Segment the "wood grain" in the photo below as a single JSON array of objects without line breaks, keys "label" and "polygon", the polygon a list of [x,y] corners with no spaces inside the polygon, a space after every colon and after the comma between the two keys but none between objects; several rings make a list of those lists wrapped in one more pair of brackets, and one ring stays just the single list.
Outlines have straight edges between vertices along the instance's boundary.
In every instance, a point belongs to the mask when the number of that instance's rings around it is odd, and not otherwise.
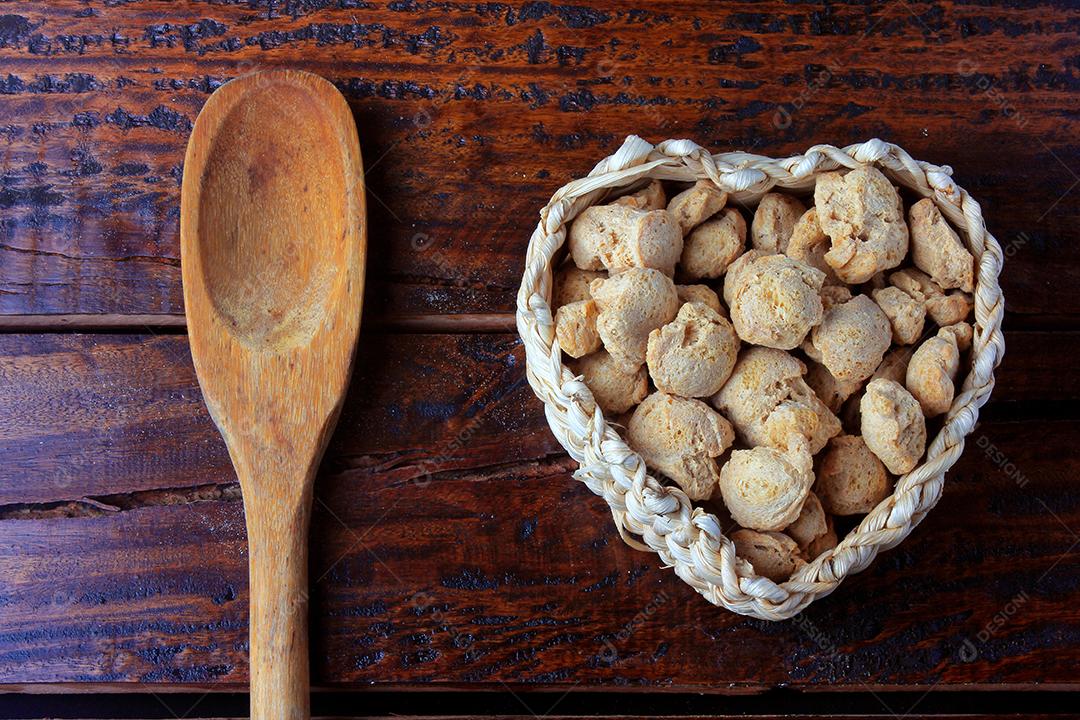
[{"label": "wood grain", "polygon": [[248,74],[215,90],[197,118],[186,149],[180,225],[183,287],[191,355],[205,403],[227,446],[242,491],[247,534],[250,597],[249,650],[252,720],[307,720],[310,716],[308,617],[308,542],[314,480],[343,404],[359,334],[367,252],[367,222],[360,143],[351,110],[336,88],[318,75],[293,70],[275,70]]},{"label": "wood grain", "polygon": [[1003,283],[1012,317],[1030,327],[1074,326],[1080,310],[1080,252],[1071,238],[1078,219],[1077,60],[1072,50],[1080,20],[1075,4],[1050,0],[1030,5],[898,2],[867,6],[771,3],[692,6],[681,3],[559,5],[550,3],[440,4],[408,2],[172,3],[167,9],[147,0],[88,7],[75,0],[7,4],[0,25],[0,148],[0,314],[180,315],[182,310],[177,239],[179,186],[185,137],[208,94],[226,80],[253,69],[284,66],[313,70],[331,78],[348,98],[370,153],[373,277],[367,300],[368,317],[511,311],[525,243],[539,210],[557,187],[587,171],[631,132],[653,140],[687,136],[714,150],[744,149],[775,155],[801,151],[817,141],[844,144],[877,136],[899,143],[916,157],[953,166],[957,180],[982,202],[988,223],[1010,255]]},{"label": "wood grain", "polygon": [[[0,506],[10,513],[21,505],[44,506],[88,499],[111,508],[131,509],[145,500],[160,505],[170,489],[210,497],[236,480],[226,451],[203,403],[184,336],[92,335],[45,335],[0,335],[0,413],[7,419],[0,442]],[[371,467],[413,478],[434,460],[439,471],[493,466],[513,458],[562,453],[542,420],[542,409],[523,378],[524,356],[517,338],[509,335],[406,335],[364,334],[338,431],[332,436],[324,473],[349,468],[350,458],[385,458]],[[1080,333],[1006,332],[1006,345],[1025,349],[1008,355],[997,373],[998,385],[984,414],[1008,419],[1054,419],[1056,406],[1080,399],[1080,376],[1073,372],[1071,358],[1080,353]],[[70,511],[94,513],[93,506],[80,506]]]},{"label": "wood grain", "polygon": [[[178,229],[184,143],[199,109],[219,84],[251,70],[287,65],[330,77],[347,98],[366,143],[372,259],[364,322],[369,348],[360,356],[344,413],[318,477],[310,564],[313,682],[323,688],[516,690],[601,690],[757,693],[775,687],[855,693],[946,690],[1077,690],[1080,497],[1075,489],[1080,295],[1077,113],[1079,9],[1059,0],[993,5],[962,2],[650,4],[339,2],[103,3],[4,3],[0,26],[0,331],[95,330],[93,335],[0,335],[0,689],[242,690],[248,680],[247,548],[239,489],[223,445],[202,403],[183,331]],[[525,380],[511,315],[526,241],[540,207],[565,181],[583,174],[628,135],[692,138],[710,148],[787,155],[817,142],[848,143],[876,136],[901,144],[918,158],[951,165],[1006,250],[1007,354],[992,401],[935,510],[911,538],[796,621],[770,626],[709,607],[651,557],[622,546],[602,502],[569,476],[573,466],[552,438]],[[371,334],[375,328],[452,334]]]},{"label": "wood grain", "polygon": [[[316,484],[311,563],[312,682],[322,687],[411,687],[655,689],[746,694],[778,686],[856,692],[924,688],[1074,689],[1079,565],[1080,498],[1075,489],[1077,420],[1027,418],[1028,409],[1050,399],[1075,400],[1080,387],[1039,350],[1076,346],[1074,333],[1016,333],[1006,340],[1030,351],[1008,355],[998,396],[948,481],[942,502],[909,540],[794,622],[771,624],[740,618],[709,606],[648,555],[623,547],[603,503],[569,477],[573,464],[556,445],[523,378],[521,350],[515,338],[503,335],[385,335],[365,342],[344,412]],[[242,507],[213,426],[199,403],[184,336],[0,336],[0,413],[23,419],[4,436],[0,512],[0,686],[45,683],[145,683],[235,689],[246,683],[247,582]],[[50,482],[51,474],[70,464],[82,437],[87,457],[104,456],[86,475],[74,470],[66,487]],[[39,451],[27,459],[7,453],[36,444]],[[183,415],[190,421],[175,428],[164,419]],[[95,446],[93,426],[108,427]]]}]

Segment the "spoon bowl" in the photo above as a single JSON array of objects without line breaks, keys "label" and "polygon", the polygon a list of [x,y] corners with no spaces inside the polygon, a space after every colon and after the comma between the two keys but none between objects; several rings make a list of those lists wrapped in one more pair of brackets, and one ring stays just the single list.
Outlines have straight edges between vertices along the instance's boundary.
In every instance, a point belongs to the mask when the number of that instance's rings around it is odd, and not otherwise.
[{"label": "spoon bowl", "polygon": [[340,410],[347,386],[359,330],[366,255],[366,220],[362,161],[355,123],[345,100],[331,84],[317,76],[288,69],[245,75],[222,86],[210,97],[195,123],[186,153],[181,198],[181,256],[185,306],[192,357],[204,399],[227,444],[242,489],[248,534],[250,601],[251,705],[253,718],[307,718],[310,711],[307,630],[307,540],[314,476]]},{"label": "spoon bowl", "polygon": [[[343,155],[325,150],[340,147],[337,119],[311,97],[310,87],[275,82],[246,93],[243,102],[231,104],[219,120],[218,130],[207,150],[208,163],[202,180],[203,198],[197,219],[201,249],[207,262],[202,266],[207,293],[217,313],[227,320],[232,333],[250,347],[273,347],[310,342],[333,284],[342,279],[345,265],[347,226],[353,219],[325,205],[326,199],[346,197],[351,179],[346,176]],[[223,228],[221,220],[228,217],[231,222]],[[301,244],[306,244],[308,252],[301,253]]]}]

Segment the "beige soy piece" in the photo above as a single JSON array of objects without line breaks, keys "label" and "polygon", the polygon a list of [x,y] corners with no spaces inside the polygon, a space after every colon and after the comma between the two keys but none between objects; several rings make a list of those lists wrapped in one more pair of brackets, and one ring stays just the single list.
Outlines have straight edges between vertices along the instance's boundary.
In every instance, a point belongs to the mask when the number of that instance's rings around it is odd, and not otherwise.
[{"label": "beige soy piece", "polygon": [[972,295],[956,290],[932,296],[926,302],[927,313],[936,324],[940,326],[952,325],[966,320],[971,314],[974,305]]},{"label": "beige soy piece", "polygon": [[889,286],[872,291],[872,297],[888,318],[892,329],[892,341],[901,345],[908,345],[917,341],[922,335],[925,319],[925,305],[895,286]]},{"label": "beige soy piece", "polygon": [[680,302],[684,304],[689,303],[701,303],[723,316],[727,318],[727,311],[721,303],[718,294],[706,285],[698,284],[692,284],[690,285],[676,285],[677,296]]},{"label": "beige soy piece", "polygon": [[804,502],[799,515],[793,523],[785,529],[785,533],[793,539],[801,549],[807,548],[811,543],[827,533],[828,529],[827,517],[820,500],[814,492],[810,492]]},{"label": "beige soy piece", "polygon": [[960,351],[963,352],[970,348],[974,338],[974,330],[971,324],[964,322],[958,322],[939,329],[939,334],[943,332],[951,334],[954,338]]},{"label": "beige soy piece", "polygon": [[779,193],[766,193],[761,199],[752,220],[751,231],[751,247],[771,253],[785,253],[796,224],[806,211],[805,206],[795,197]]},{"label": "beige soy piece", "polygon": [[675,219],[685,236],[695,227],[711,217],[723,208],[727,201],[727,194],[709,180],[699,180],[690,188],[676,195],[669,201],[667,209]]},{"label": "beige soy piece", "polygon": [[737,523],[746,528],[762,531],[780,531],[790,525],[798,518],[814,480],[813,459],[803,436],[792,435],[788,447],[783,450],[772,447],[760,446],[747,450],[734,450],[721,470],[719,487],[724,503]]},{"label": "beige soy piece", "polygon": [[883,174],[874,167],[866,166],[847,172],[828,172],[818,177],[815,189],[815,201],[820,227],[831,238],[831,247],[824,258],[844,283],[857,284],[868,281],[875,273],[898,266],[907,254],[909,241],[900,197],[897,191]]},{"label": "beige soy piece", "polygon": [[631,369],[644,364],[649,333],[669,322],[676,316],[680,305],[674,284],[670,278],[657,270],[646,268],[634,268],[605,279],[595,280],[590,286],[590,291],[599,308],[597,328],[606,350]]},{"label": "beige soy piece", "polygon": [[925,273],[916,269],[908,268],[892,273],[889,277],[889,282],[925,305],[926,313],[938,325],[943,327],[961,322],[969,316],[973,307],[973,300],[971,295],[960,290],[952,290],[947,293]]},{"label": "beige soy piece", "polygon": [[827,532],[807,545],[804,551],[804,555],[807,560],[811,562],[824,553],[833,549],[838,545],[839,540],[835,530],[833,518],[830,516],[826,516],[827,528]]},{"label": "beige soy piece", "polygon": [[705,500],[713,494],[719,480],[719,474],[715,458],[724,453],[732,444],[734,436],[730,423],[704,403],[698,400],[681,398],[660,392],[650,394],[636,409],[627,424],[627,440],[631,448],[640,454],[648,467],[665,475],[675,481],[691,500]]},{"label": "beige soy piece", "polygon": [[710,396],[718,391],[730,375],[735,364],[740,343],[731,323],[720,314],[700,302],[683,304],[673,321],[651,332],[648,339],[646,358],[649,373],[658,390],[687,398]]},{"label": "beige soy piece", "polygon": [[661,181],[653,180],[645,187],[637,191],[614,200],[611,204],[625,206],[640,210],[658,210],[666,208],[667,200]]},{"label": "beige soy piece", "polygon": [[818,326],[813,329],[810,343],[803,348],[814,359],[822,363],[836,379],[846,383],[858,383],[870,376],[891,344],[892,330],[888,318],[878,305],[866,295],[858,295],[829,309]]},{"label": "beige soy piece", "polygon": [[825,256],[830,248],[830,239],[821,228],[818,219],[816,208],[810,207],[796,222],[792,230],[785,252],[791,258],[821,271],[825,274],[825,286],[837,285],[841,283],[834,270],[825,260]]},{"label": "beige soy piece", "polygon": [[936,336],[928,339],[919,346],[912,355],[905,374],[905,386],[919,403],[925,416],[929,418],[943,414],[951,407],[955,393],[955,380],[959,370],[961,348],[958,341],[968,344],[970,336],[970,325],[964,324],[940,329]]},{"label": "beige soy piece", "polygon": [[785,447],[792,432],[797,433],[808,439],[810,452],[816,454],[840,429],[840,422],[802,379],[807,367],[800,361],[782,350],[760,347],[751,347],[743,350],[730,377],[718,393],[711,398],[711,403],[732,422],[741,440],[751,446],[768,445]]},{"label": "beige soy piece", "polygon": [[836,306],[847,302],[851,300],[853,295],[850,289],[845,285],[825,285],[821,291],[821,297],[824,311],[828,311]]},{"label": "beige soy piece", "polygon": [[844,402],[861,388],[862,382],[847,382],[836,379],[822,363],[814,362],[810,364],[805,378],[806,382],[816,395],[834,414],[839,412]]},{"label": "beige soy piece", "polygon": [[781,532],[759,532],[747,529],[740,529],[731,534],[731,539],[735,547],[737,556],[749,562],[756,574],[778,583],[786,581],[804,562],[800,554],[798,546],[793,539]]},{"label": "beige soy piece", "polygon": [[860,436],[842,435],[832,439],[820,462],[814,489],[826,514],[843,516],[868,513],[892,492],[891,481],[882,462],[867,446]]},{"label": "beige soy piece", "polygon": [[[867,382],[879,379],[891,380],[901,385],[905,385],[907,367],[914,349],[910,346],[896,346],[887,351],[881,362]],[[857,429],[861,426],[860,405],[861,397],[856,398],[849,395],[850,401],[846,401],[840,412],[844,426],[850,428]]]},{"label": "beige soy piece", "polygon": [[555,309],[574,302],[592,299],[589,286],[593,280],[607,277],[607,272],[583,270],[571,264],[566,264],[555,274],[553,296],[551,308]]},{"label": "beige soy piece", "polygon": [[556,335],[561,349],[573,358],[578,358],[601,349],[601,340],[596,325],[599,310],[594,300],[583,300],[560,307],[556,313]]},{"label": "beige soy piece", "polygon": [[731,319],[740,338],[749,343],[778,349],[789,350],[799,346],[810,329],[822,321],[823,309],[820,293],[824,280],[824,273],[782,255],[766,255],[753,261],[739,273],[738,284],[733,293],[730,307]]},{"label": "beige soy piece", "polygon": [[944,290],[956,288],[970,294],[974,287],[974,260],[972,255],[963,245],[958,235],[944,218],[932,199],[926,198],[912,205],[908,214],[911,234],[911,250],[912,260],[919,269],[925,272]]},{"label": "beige soy piece", "polygon": [[927,434],[924,415],[918,402],[907,389],[898,383],[889,380],[879,379],[870,381],[860,402],[861,432],[864,443],[884,464],[891,474],[901,475],[914,469],[924,454]]},{"label": "beige soy piece", "polygon": [[585,208],[570,226],[568,241],[571,258],[576,266],[584,270],[608,270],[615,274],[631,268],[654,268],[671,277],[682,251],[682,234],[673,217],[665,210],[640,210],[624,205],[602,205]]},{"label": "beige soy piece", "polygon": [[577,375],[583,376],[584,381],[604,415],[610,417],[626,412],[643,400],[648,395],[648,377],[644,364],[632,369],[627,369],[625,365],[611,356],[607,351],[602,350],[568,363],[571,370]]},{"label": "beige soy piece", "polygon": [[681,276],[687,280],[712,279],[722,277],[729,267],[745,250],[747,233],[745,220],[740,212],[735,208],[725,208],[717,213],[714,217],[695,227],[685,238],[679,267]]},{"label": "beige soy piece", "polygon": [[840,430],[840,422],[812,392],[801,391],[798,395],[781,402],[769,415],[764,425],[768,445],[775,447],[783,447],[793,433],[808,439],[815,447],[826,442],[827,438]]},{"label": "beige soy piece", "polygon": [[882,379],[891,380],[900,384],[904,384],[908,365],[913,349],[909,346],[892,348],[887,352],[869,380]]},{"label": "beige soy piece", "polygon": [[735,259],[729,266],[724,276],[722,291],[722,296],[725,304],[730,308],[737,290],[741,285],[744,273],[755,261],[769,254],[763,251],[750,249]]},{"label": "beige soy piece", "polygon": [[863,289],[868,292],[872,293],[873,290],[879,290],[888,286],[887,271],[879,271],[863,284]]}]

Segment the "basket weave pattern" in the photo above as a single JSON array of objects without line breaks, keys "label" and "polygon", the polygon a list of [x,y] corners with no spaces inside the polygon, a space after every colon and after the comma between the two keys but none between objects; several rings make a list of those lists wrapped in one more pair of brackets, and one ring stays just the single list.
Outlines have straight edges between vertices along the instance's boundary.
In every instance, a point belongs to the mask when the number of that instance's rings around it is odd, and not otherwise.
[{"label": "basket weave pattern", "polygon": [[[713,155],[689,140],[666,140],[655,147],[637,136],[629,136],[617,152],[601,161],[585,178],[574,180],[557,191],[545,207],[528,246],[524,276],[517,297],[516,326],[526,349],[527,379],[544,406],[550,428],[563,447],[580,465],[574,476],[607,501],[622,539],[634,548],[654,552],[686,582],[712,603],[741,614],[768,620],[783,620],[796,615],[816,599],[832,592],[846,576],[865,569],[878,552],[898,545],[940,499],[945,473],[959,457],[995,382],[993,372],[1005,352],[1001,324],[1005,304],[998,281],[1003,261],[1002,248],[985,227],[979,204],[951,179],[952,169],[915,160],[898,146],[876,139],[842,148],[818,144],[803,154],[781,160],[740,152]],[[585,208],[616,192],[652,179],[685,182],[708,179],[729,193],[733,202],[752,204],[773,188],[808,192],[821,172],[874,164],[894,182],[932,199],[962,236],[976,260],[975,327],[970,370],[922,464],[898,479],[895,490],[834,548],[801,568],[787,581],[779,584],[754,574],[747,562],[737,559],[733,543],[723,535],[717,517],[694,505],[679,488],[665,486],[647,473],[646,464],[605,420],[586,385],[563,365],[551,308],[554,257],[565,240],[569,223]]]}]

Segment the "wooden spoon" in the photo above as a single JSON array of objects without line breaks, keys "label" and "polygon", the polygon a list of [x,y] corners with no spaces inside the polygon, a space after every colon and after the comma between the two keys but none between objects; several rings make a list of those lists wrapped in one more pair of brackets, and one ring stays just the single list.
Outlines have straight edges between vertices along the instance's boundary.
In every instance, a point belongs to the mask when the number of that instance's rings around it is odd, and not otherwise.
[{"label": "wooden spoon", "polygon": [[206,403],[227,444],[243,493],[249,551],[251,717],[259,719],[309,718],[309,666],[307,628],[307,545],[314,476],[339,413],[349,378],[360,323],[366,249],[366,219],[362,161],[355,122],[344,98],[331,84],[314,74],[277,69],[236,78],[213,93],[199,115],[188,143],[183,175],[180,230],[183,285],[191,354]]}]

